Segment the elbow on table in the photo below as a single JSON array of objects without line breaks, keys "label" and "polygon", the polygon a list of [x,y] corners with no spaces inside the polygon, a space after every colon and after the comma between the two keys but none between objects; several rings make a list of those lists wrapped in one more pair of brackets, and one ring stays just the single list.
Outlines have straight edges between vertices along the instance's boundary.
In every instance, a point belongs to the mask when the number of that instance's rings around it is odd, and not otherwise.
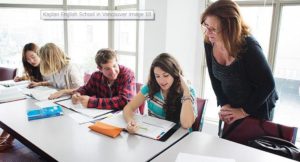
[{"label": "elbow on table", "polygon": [[193,123],[192,121],[181,121],[181,127],[185,129],[188,129],[192,127]]}]

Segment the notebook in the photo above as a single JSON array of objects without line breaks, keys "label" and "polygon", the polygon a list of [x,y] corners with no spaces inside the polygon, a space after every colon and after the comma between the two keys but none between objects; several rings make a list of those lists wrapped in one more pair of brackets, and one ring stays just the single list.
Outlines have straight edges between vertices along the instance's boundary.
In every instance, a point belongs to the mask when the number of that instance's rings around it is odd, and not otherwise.
[{"label": "notebook", "polygon": [[[44,101],[49,100],[48,97],[52,94],[58,91],[57,89],[51,87],[45,86],[37,86],[39,87],[35,87],[31,89],[26,88],[22,88],[23,93],[39,101]],[[71,97],[68,95],[66,96],[62,96],[56,99],[50,101],[58,101],[68,99]]]},{"label": "notebook", "polygon": [[[167,132],[173,131],[170,135],[175,132],[171,129],[175,129],[176,125],[176,123],[169,121],[150,116],[145,116],[137,114],[134,117],[137,124],[139,128],[135,134],[139,135],[157,140],[161,139],[168,134],[170,134]],[[127,128],[127,124],[123,116],[123,111],[119,111],[121,112],[116,113],[111,117],[101,120],[101,122],[115,126],[123,129]]]},{"label": "notebook", "polygon": [[0,81],[0,85],[2,85],[6,87],[18,86],[20,85],[29,86],[27,85],[31,82],[27,80],[16,82],[13,80],[6,80],[4,81]]},{"label": "notebook", "polygon": [[27,110],[27,116],[29,121],[32,120],[34,120],[39,119],[52,117],[59,116],[63,115],[63,111],[61,106],[52,106],[50,107],[46,107],[38,109],[31,109]]},{"label": "notebook", "polygon": [[18,89],[20,88],[14,87],[9,87],[7,88],[1,88],[0,91],[0,103],[11,102],[9,101],[14,101],[22,99],[24,99],[27,97]]},{"label": "notebook", "polygon": [[113,111],[114,110],[107,110],[92,108],[85,108],[80,104],[78,104],[74,105],[71,100],[72,99],[67,99],[69,100],[65,100],[56,102],[56,104],[58,104],[66,108],[70,109],[83,115],[87,116],[91,118],[95,118],[109,113]]}]

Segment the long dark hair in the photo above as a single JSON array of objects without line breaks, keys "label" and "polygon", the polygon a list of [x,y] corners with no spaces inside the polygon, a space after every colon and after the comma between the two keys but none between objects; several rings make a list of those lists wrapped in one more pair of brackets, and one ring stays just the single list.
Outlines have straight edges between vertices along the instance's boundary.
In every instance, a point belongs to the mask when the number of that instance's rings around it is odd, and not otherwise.
[{"label": "long dark hair", "polygon": [[43,78],[40,71],[40,67],[39,66],[35,67],[31,65],[31,64],[27,62],[26,56],[26,52],[28,51],[32,51],[36,53],[37,53],[38,49],[38,46],[36,44],[32,43],[29,43],[24,46],[22,54],[22,61],[25,72],[25,74],[31,81],[40,82],[38,81],[43,81]]},{"label": "long dark hair", "polygon": [[174,81],[170,88],[168,92],[167,98],[165,99],[165,103],[163,106],[163,108],[166,113],[166,120],[172,121],[176,123],[179,123],[181,108],[182,104],[181,103],[181,98],[183,94],[183,90],[181,86],[180,74],[181,75],[183,75],[182,72],[181,68],[176,59],[169,54],[165,53],[163,53],[159,55],[153,60],[150,70],[150,74],[149,79],[147,84],[149,88],[149,99],[153,99],[155,93],[159,92],[160,91],[160,87],[156,80],[154,73],[154,68],[157,67],[161,68],[164,71],[170,74],[174,79]]}]

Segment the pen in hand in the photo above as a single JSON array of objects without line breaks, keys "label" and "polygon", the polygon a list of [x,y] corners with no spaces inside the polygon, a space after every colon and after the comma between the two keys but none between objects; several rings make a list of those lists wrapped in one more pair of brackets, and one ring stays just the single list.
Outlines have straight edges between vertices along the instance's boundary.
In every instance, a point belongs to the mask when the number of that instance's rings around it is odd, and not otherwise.
[{"label": "pen in hand", "polygon": [[127,131],[130,133],[135,133],[138,127],[135,121],[134,120],[130,120],[132,121],[129,121],[127,127]]},{"label": "pen in hand", "polygon": [[136,126],[140,129],[142,129],[146,131],[148,130],[148,128],[140,126]]}]

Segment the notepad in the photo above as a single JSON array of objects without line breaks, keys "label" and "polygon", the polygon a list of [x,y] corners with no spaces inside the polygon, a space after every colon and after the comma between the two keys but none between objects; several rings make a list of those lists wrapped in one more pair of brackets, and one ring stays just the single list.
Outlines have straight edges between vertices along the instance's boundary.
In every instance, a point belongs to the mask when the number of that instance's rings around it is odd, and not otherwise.
[{"label": "notepad", "polygon": [[63,115],[63,111],[61,106],[52,106],[50,107],[46,107],[39,109],[31,109],[27,110],[27,116],[29,121],[32,120],[34,120],[39,119],[52,117],[59,116]]},{"label": "notepad", "polygon": [[[176,123],[169,121],[150,116],[144,116],[137,114],[134,117],[137,124],[139,128],[136,133],[136,134],[157,140],[161,139],[164,135],[176,125]],[[101,120],[101,122],[105,123],[121,128],[127,128],[127,124],[123,116],[123,112],[121,111],[112,116],[112,117]]]},{"label": "notepad", "polygon": [[114,110],[107,110],[92,108],[85,108],[80,104],[76,104],[76,105],[72,103],[71,99],[67,99],[69,100],[65,100],[56,102],[58,104],[62,106],[72,110],[86,116],[93,118],[95,118],[105,114],[107,114],[113,111]]}]

